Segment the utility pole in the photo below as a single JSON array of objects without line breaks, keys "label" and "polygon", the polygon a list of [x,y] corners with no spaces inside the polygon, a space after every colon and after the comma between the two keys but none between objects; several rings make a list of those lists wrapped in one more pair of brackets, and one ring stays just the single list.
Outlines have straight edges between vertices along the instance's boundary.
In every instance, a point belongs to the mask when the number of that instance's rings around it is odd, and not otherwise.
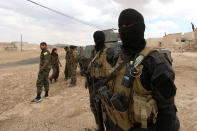
[{"label": "utility pole", "polygon": [[22,33],[21,35],[21,53],[22,51]]}]

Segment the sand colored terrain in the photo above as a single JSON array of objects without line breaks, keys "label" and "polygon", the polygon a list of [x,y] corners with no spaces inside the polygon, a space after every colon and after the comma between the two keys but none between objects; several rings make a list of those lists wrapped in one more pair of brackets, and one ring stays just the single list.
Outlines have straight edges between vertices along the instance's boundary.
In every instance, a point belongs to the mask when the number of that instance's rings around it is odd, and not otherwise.
[{"label": "sand colored terrain", "polygon": [[[95,124],[94,119],[89,107],[89,98],[88,91],[84,87],[85,79],[79,75],[79,70],[78,73],[78,77],[77,86],[73,88],[68,87],[70,81],[64,81],[63,78],[64,78],[63,71],[64,67],[62,67],[58,83],[52,84],[50,86],[50,99],[43,99],[41,103],[35,104],[30,104],[30,101],[35,97],[36,93],[36,88],[35,86],[37,77],[38,69],[38,63],[33,65],[28,65],[19,67],[5,68],[0,69],[0,131],[80,131],[85,129],[83,128],[94,128]],[[178,110],[178,115],[180,119],[181,123],[181,131],[197,131],[197,94],[197,53],[174,53],[173,56],[174,61],[173,66],[176,73],[176,79],[177,91],[176,102]]]},{"label": "sand colored terrain", "polygon": [[35,104],[30,104],[30,102],[36,95],[36,88],[35,84],[37,79],[38,65],[25,66],[7,69],[2,69],[0,77],[0,90],[1,94],[0,101],[0,131],[46,131],[50,130],[53,131],[78,130],[82,130],[86,127],[92,128],[96,125],[94,125],[93,117],[89,108],[88,91],[84,87],[84,78],[80,77],[79,75],[77,84],[78,86],[74,88],[69,88],[70,80],[64,82],[63,71],[63,67],[62,67],[58,83],[50,85],[50,99],[43,99],[41,103]]}]

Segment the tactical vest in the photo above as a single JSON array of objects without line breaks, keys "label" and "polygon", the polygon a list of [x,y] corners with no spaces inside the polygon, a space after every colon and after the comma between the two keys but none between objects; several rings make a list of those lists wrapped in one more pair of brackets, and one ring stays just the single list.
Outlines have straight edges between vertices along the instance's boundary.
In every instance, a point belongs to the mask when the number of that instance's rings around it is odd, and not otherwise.
[{"label": "tactical vest", "polygon": [[[148,91],[144,88],[143,87],[140,78],[141,72],[142,74],[143,65],[141,65],[141,63],[145,57],[146,57],[152,52],[157,50],[154,50],[149,48],[145,48],[144,50],[140,52],[134,63],[134,66],[136,66],[137,72],[133,80],[133,86],[131,91],[131,88],[126,87],[121,84],[125,73],[126,68],[131,64],[133,63],[131,62],[126,64],[118,73],[115,79],[111,80],[113,84],[108,85],[107,88],[108,89],[113,93],[111,98],[109,102],[106,102],[106,98],[102,97],[105,95],[101,95],[101,101],[108,115],[115,125],[117,125],[121,128],[126,131],[128,130],[136,124],[141,124],[142,129],[143,128],[147,128],[147,124],[150,122],[155,124],[156,121],[158,110],[156,101],[152,98],[152,91]],[[128,104],[128,109],[127,107],[125,111],[121,111],[116,108],[113,104],[112,100],[113,96],[117,95],[119,93],[124,93],[126,97],[127,100],[130,100]],[[115,67],[116,68],[123,61],[120,57]]]},{"label": "tactical vest", "polygon": [[98,78],[104,78],[108,76],[113,70],[111,66],[106,60],[107,54],[106,55],[107,48],[104,48],[106,49],[96,52],[96,51],[94,52],[95,54],[94,58],[93,58],[88,67],[88,69],[90,73],[91,77]]}]

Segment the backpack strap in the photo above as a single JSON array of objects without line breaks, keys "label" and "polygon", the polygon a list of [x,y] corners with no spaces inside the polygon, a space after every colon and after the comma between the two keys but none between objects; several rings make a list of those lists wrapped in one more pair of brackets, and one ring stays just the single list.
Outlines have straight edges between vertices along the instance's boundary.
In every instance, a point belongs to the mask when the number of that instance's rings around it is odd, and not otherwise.
[{"label": "backpack strap", "polygon": [[110,77],[108,77],[103,81],[103,85],[105,85],[111,80],[116,77],[118,73],[130,60],[131,59],[127,59],[125,60],[121,63],[120,63],[118,67],[114,69],[114,71],[108,76]]},{"label": "backpack strap", "polygon": [[157,52],[159,51],[150,47],[146,47],[145,49],[140,52],[138,57],[136,59],[134,63],[134,66],[135,68],[140,65],[145,58],[150,54],[153,52],[157,51]]}]

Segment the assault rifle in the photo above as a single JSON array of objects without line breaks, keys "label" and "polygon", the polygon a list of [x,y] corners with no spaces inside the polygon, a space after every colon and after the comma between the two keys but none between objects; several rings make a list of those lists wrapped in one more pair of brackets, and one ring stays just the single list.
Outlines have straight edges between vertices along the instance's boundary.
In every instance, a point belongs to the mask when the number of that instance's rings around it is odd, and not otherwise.
[{"label": "assault rifle", "polygon": [[92,78],[87,70],[86,72],[85,70],[85,73],[88,85],[87,84],[89,91],[90,95],[90,99],[94,99],[94,105],[96,109],[96,114],[98,119],[98,123],[97,123],[99,127],[99,131],[105,131],[103,121],[103,116],[102,112],[101,101],[98,96],[97,94],[96,96],[94,84],[95,80],[95,78]]}]

